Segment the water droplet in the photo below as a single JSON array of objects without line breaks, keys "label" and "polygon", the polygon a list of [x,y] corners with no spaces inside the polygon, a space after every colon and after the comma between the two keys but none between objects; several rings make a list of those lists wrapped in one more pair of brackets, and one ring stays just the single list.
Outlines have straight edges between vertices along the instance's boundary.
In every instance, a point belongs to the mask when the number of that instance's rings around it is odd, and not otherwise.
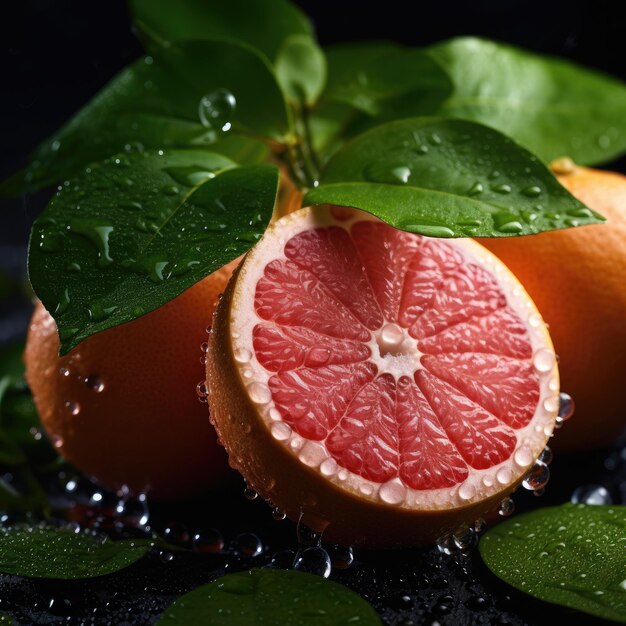
[{"label": "water droplet", "polygon": [[378,493],[380,498],[385,502],[391,504],[399,504],[406,498],[406,488],[402,482],[398,479],[393,479],[381,485]]},{"label": "water droplet", "polygon": [[397,185],[398,184],[407,184],[412,173],[410,168],[401,163],[395,163],[384,160],[373,162],[366,166],[362,174],[366,180],[376,183]]},{"label": "water droplet", "polygon": [[302,515],[301,515],[296,528],[298,544],[301,547],[320,546],[322,534],[314,530],[305,524],[302,520]]},{"label": "water droplet", "polygon": [[484,191],[484,187],[482,183],[476,181],[468,191],[468,194],[471,196],[479,195],[480,194]]},{"label": "water droplet", "polygon": [[93,303],[89,305],[88,311],[91,322],[101,322],[111,317],[112,314],[116,311],[118,307],[114,306],[106,307],[100,303]]},{"label": "water droplet", "polygon": [[332,458],[328,457],[321,463],[320,467],[320,471],[323,475],[328,476],[332,476],[337,473],[338,465],[336,461]]},{"label": "water droplet", "polygon": [[516,215],[504,212],[500,212],[493,215],[494,223],[496,230],[505,234],[517,234],[523,232],[523,226]]},{"label": "water droplet", "polygon": [[180,167],[171,167],[164,170],[166,172],[178,183],[187,187],[194,187],[201,184],[207,180],[215,177],[215,173],[211,171],[207,171],[205,167],[199,166],[182,166]]},{"label": "water droplet", "polygon": [[252,353],[248,349],[244,348],[239,348],[234,351],[234,356],[236,361],[240,363],[249,363],[252,358]]},{"label": "water droplet", "polygon": [[278,507],[273,507],[272,510],[272,516],[275,520],[280,521],[286,519],[286,514],[283,510]]},{"label": "water droplet", "polygon": [[512,498],[508,497],[503,499],[500,503],[498,510],[498,514],[503,517],[508,517],[512,515],[515,510],[515,503]]},{"label": "water droplet", "polygon": [[340,545],[329,545],[326,549],[331,560],[332,567],[338,569],[347,569],[354,562],[354,556],[352,547],[348,546],[348,547]]},{"label": "water droplet", "polygon": [[161,191],[166,195],[171,195],[169,196],[177,195],[179,192],[179,188],[173,185],[167,185],[163,187],[162,187]]},{"label": "water droplet", "polygon": [[326,348],[314,347],[308,353],[306,357],[306,365],[314,367],[322,365],[325,363],[327,363],[330,358],[331,354],[330,350]]},{"label": "water droplet", "polygon": [[612,499],[610,494],[604,486],[600,485],[585,485],[575,489],[571,497],[571,502],[576,503],[580,503],[590,505],[608,505],[612,504]]},{"label": "water droplet", "polygon": [[459,486],[458,495],[461,500],[469,500],[473,498],[476,493],[476,487],[471,483],[466,481]]},{"label": "water droplet", "polygon": [[224,548],[224,541],[220,532],[214,528],[209,528],[207,529],[200,530],[192,537],[192,546],[194,551],[204,553],[218,553]]},{"label": "water droplet", "polygon": [[305,572],[327,578],[331,575],[331,561],[327,551],[320,547],[309,547],[297,554],[293,566],[295,570]]},{"label": "water droplet", "polygon": [[56,315],[60,315],[64,313],[68,308],[70,304],[70,297],[68,288],[66,288],[63,293],[56,307],[54,312]]},{"label": "water droplet", "polygon": [[261,404],[266,404],[272,400],[272,394],[269,388],[266,384],[258,382],[251,382],[247,387],[248,393],[251,400],[256,403]]},{"label": "water droplet", "polygon": [[537,312],[532,312],[534,313],[531,313],[528,319],[528,323],[532,328],[536,328],[540,327],[543,321],[543,319],[541,315]]},{"label": "water droplet", "polygon": [[163,530],[163,536],[166,541],[170,543],[182,545],[188,543],[190,539],[190,535],[186,525],[179,523],[171,523]]},{"label": "water droplet", "polygon": [[538,461],[540,461],[546,465],[548,465],[552,462],[553,458],[553,454],[551,449],[547,446],[546,446],[541,453],[538,458]]},{"label": "water droplet", "polygon": [[60,372],[61,376],[66,377],[66,378],[70,376],[70,371],[68,368],[62,367],[59,370],[59,374]]},{"label": "water droplet", "polygon": [[149,518],[149,510],[147,502],[147,498],[145,493],[140,493],[135,497],[120,499],[116,506],[116,512],[122,519],[125,525],[139,528],[144,527],[148,524]]},{"label": "water droplet", "polygon": [[556,358],[554,353],[550,350],[543,348],[536,352],[533,358],[533,365],[538,372],[542,373],[546,373],[552,370],[556,363]]},{"label": "water droplet", "polygon": [[514,455],[514,459],[515,463],[521,467],[525,467],[530,466],[533,461],[533,456],[532,452],[530,448],[526,446],[522,446],[515,451]]},{"label": "water droplet", "polygon": [[258,498],[258,492],[252,488],[248,486],[244,489],[244,497],[249,500],[254,500]]},{"label": "water droplet", "polygon": [[576,168],[574,161],[570,158],[566,157],[562,157],[555,160],[551,162],[550,167],[552,171],[556,174],[561,175],[566,175],[572,173]]},{"label": "water droplet", "polygon": [[219,130],[225,132],[230,129],[232,124],[231,120],[237,105],[236,99],[232,92],[227,89],[221,88],[213,91],[203,96],[200,100],[198,106],[198,114],[200,121],[204,127],[213,130]]},{"label": "water droplet", "polygon": [[591,210],[587,208],[578,208],[572,209],[567,211],[568,215],[578,218],[590,218],[594,215]]},{"label": "water droplet", "polygon": [[538,490],[544,488],[548,482],[550,477],[550,471],[547,465],[539,461],[537,461],[525,476],[522,485],[525,489],[532,491]]},{"label": "water droplet", "polygon": [[402,329],[396,324],[392,323],[388,323],[383,326],[381,333],[381,338],[383,342],[389,346],[396,346],[400,344],[404,339],[404,335]]},{"label": "water droplet", "polygon": [[557,423],[561,423],[566,421],[571,418],[574,413],[575,407],[574,401],[570,395],[566,393],[562,392],[559,395],[559,404],[557,418]]},{"label": "water droplet", "polygon": [[299,452],[298,457],[302,463],[310,467],[319,467],[326,458],[326,448],[319,444],[308,440],[304,445]]},{"label": "water droplet", "polygon": [[71,221],[69,228],[71,232],[76,234],[90,241],[96,248],[98,254],[97,261],[98,266],[102,268],[109,266],[114,261],[110,254],[110,235],[114,230],[113,226],[101,223],[96,221],[83,219],[80,220],[76,219]]},{"label": "water droplet", "polygon": [[255,557],[261,555],[263,551],[263,545],[261,540],[255,533],[242,533],[236,537],[237,551],[244,555],[250,557]]},{"label": "water droplet", "polygon": [[450,237],[454,237],[455,235],[454,231],[447,226],[430,224],[404,224],[400,227],[405,230],[426,236],[443,238]]},{"label": "water droplet", "polygon": [[102,380],[98,375],[93,374],[84,378],[83,381],[88,388],[97,393],[101,393],[105,388],[104,382]]},{"label": "water droplet", "polygon": [[511,192],[512,190],[511,186],[507,184],[496,184],[498,185],[493,185],[492,184],[491,189],[497,193],[503,194],[507,194]]},{"label": "water droplet", "polygon": [[273,437],[279,441],[284,441],[290,438],[292,434],[292,430],[290,426],[286,423],[282,421],[276,421],[271,424],[271,433]]},{"label": "water droplet", "polygon": [[542,192],[541,188],[538,186],[531,186],[522,190],[522,194],[529,197],[538,197]]},{"label": "water droplet", "polygon": [[467,553],[473,549],[477,543],[478,539],[474,530],[474,529],[467,526],[464,526],[456,530],[452,538],[457,549],[463,553]]},{"label": "water droplet", "polygon": [[[559,400],[558,396],[552,396],[545,399],[543,403],[543,407],[545,411],[552,414],[556,414],[558,410],[559,404]],[[557,419],[558,421],[558,416]]]},{"label": "water droplet", "polygon": [[80,405],[78,402],[66,401],[65,406],[70,414],[74,416],[77,416],[80,412]]},{"label": "water droplet", "polygon": [[501,467],[496,473],[496,479],[500,484],[505,485],[510,483],[513,477],[511,469],[507,467]]},{"label": "water droplet", "polygon": [[202,402],[207,402],[208,390],[206,380],[201,380],[196,386],[196,392],[198,399]]},{"label": "water droplet", "polygon": [[65,270],[69,272],[76,273],[81,271],[81,266],[79,263],[75,262],[70,262],[65,266]]}]

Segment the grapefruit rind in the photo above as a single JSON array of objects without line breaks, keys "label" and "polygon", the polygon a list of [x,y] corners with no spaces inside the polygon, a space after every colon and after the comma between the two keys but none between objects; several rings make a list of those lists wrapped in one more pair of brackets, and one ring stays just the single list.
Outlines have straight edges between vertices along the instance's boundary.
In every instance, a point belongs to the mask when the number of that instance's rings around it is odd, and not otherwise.
[{"label": "grapefruit rind", "polygon": [[[259,362],[254,350],[253,331],[260,319],[255,311],[255,291],[268,263],[284,257],[285,246],[295,236],[311,229],[331,226],[346,229],[361,221],[381,222],[377,218],[359,211],[333,213],[325,207],[303,209],[285,217],[270,226],[261,241],[249,253],[233,278],[217,311],[207,367],[211,411],[215,425],[229,453],[231,462],[265,498],[295,519],[305,511],[309,525],[334,526],[330,534],[339,540],[376,545],[420,544],[432,539],[445,528],[452,531],[458,523],[469,522],[491,509],[518,485],[542,451],[552,433],[558,409],[559,379],[553,347],[543,320],[519,282],[497,258],[473,240],[446,240],[470,263],[475,263],[491,274],[506,297],[507,305],[524,323],[532,351],[532,359],[539,389],[539,399],[529,423],[515,431],[515,448],[505,460],[486,469],[471,469],[467,479],[452,486],[436,489],[413,489],[397,477],[382,483],[370,480],[339,465],[322,443],[306,439],[295,432],[284,420],[268,385],[272,373]],[[377,519],[386,508],[395,510],[396,537],[378,536]],[[372,345],[370,361],[377,363],[379,374],[401,375],[386,363],[378,362]],[[419,362],[420,353],[408,360],[408,368]]]}]

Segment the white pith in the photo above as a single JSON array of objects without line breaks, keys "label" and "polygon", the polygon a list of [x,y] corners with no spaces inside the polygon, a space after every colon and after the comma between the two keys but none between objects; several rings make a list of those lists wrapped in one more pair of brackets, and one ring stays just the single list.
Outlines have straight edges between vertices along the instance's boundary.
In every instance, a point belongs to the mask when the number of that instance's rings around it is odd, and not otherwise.
[{"label": "white pith", "polygon": [[[545,324],[532,302],[517,280],[501,261],[472,239],[456,239],[446,241],[461,251],[468,261],[476,262],[492,273],[506,296],[509,307],[515,311],[527,328],[535,361],[541,365],[536,371],[540,382],[540,397],[533,417],[527,426],[516,431],[517,442],[515,450],[509,459],[488,469],[477,470],[468,465],[470,474],[466,480],[453,487],[424,491],[411,489],[397,477],[383,484],[370,481],[341,467],[327,451],[323,442],[314,442],[302,438],[285,422],[272,400],[267,383],[273,374],[261,365],[254,354],[252,332],[255,325],[263,320],[255,314],[254,303],[256,286],[268,263],[277,259],[285,259],[284,248],[291,237],[315,227],[336,226],[348,230],[357,221],[379,219],[359,211],[350,220],[338,221],[325,209],[306,208],[284,217],[270,226],[263,238],[247,256],[238,276],[231,309],[230,328],[235,364],[260,417],[278,445],[284,446],[298,461],[319,472],[329,481],[353,494],[409,509],[434,510],[462,507],[504,491],[526,473],[543,449],[552,433],[558,408],[559,381],[555,355]],[[373,332],[369,345],[372,357],[368,359],[378,367],[378,375],[387,372],[397,379],[401,376],[413,377],[421,356],[416,341],[403,330],[402,341],[386,341],[382,328]],[[398,329],[390,329],[391,336]]]}]

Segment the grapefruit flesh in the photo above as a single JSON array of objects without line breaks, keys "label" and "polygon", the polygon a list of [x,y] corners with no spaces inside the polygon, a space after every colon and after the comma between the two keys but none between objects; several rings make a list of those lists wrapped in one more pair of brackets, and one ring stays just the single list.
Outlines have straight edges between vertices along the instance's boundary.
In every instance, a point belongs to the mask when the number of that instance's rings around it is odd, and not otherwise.
[{"label": "grapefruit flesh", "polygon": [[543,321],[519,283],[495,257],[471,240],[441,241],[399,231],[360,211],[320,207],[301,210],[274,223],[241,265],[216,312],[207,369],[212,418],[233,463],[254,488],[293,519],[302,518],[334,540],[371,545],[423,544],[487,512],[518,484],[543,449],[552,431],[558,407],[559,386],[555,355]]}]

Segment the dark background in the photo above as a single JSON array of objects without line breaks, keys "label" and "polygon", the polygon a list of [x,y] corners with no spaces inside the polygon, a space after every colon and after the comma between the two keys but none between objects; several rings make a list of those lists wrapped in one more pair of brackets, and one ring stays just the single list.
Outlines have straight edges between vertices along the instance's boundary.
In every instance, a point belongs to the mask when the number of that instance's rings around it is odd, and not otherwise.
[{"label": "dark background", "polygon": [[[8,176],[24,164],[30,151],[82,106],[123,67],[141,54],[141,46],[133,34],[124,0],[22,0],[5,3],[0,24],[0,75],[3,79],[0,103],[0,179]],[[622,21],[615,13],[618,3],[601,0],[590,2],[551,0],[465,0],[454,2],[439,0],[426,2],[389,0],[374,2],[301,0],[297,3],[313,18],[321,44],[360,39],[388,39],[414,45],[423,45],[457,35],[475,34],[513,43],[540,52],[561,56],[626,79],[626,39]],[[24,245],[33,218],[47,200],[47,193],[15,201],[0,201],[0,244]]]}]

